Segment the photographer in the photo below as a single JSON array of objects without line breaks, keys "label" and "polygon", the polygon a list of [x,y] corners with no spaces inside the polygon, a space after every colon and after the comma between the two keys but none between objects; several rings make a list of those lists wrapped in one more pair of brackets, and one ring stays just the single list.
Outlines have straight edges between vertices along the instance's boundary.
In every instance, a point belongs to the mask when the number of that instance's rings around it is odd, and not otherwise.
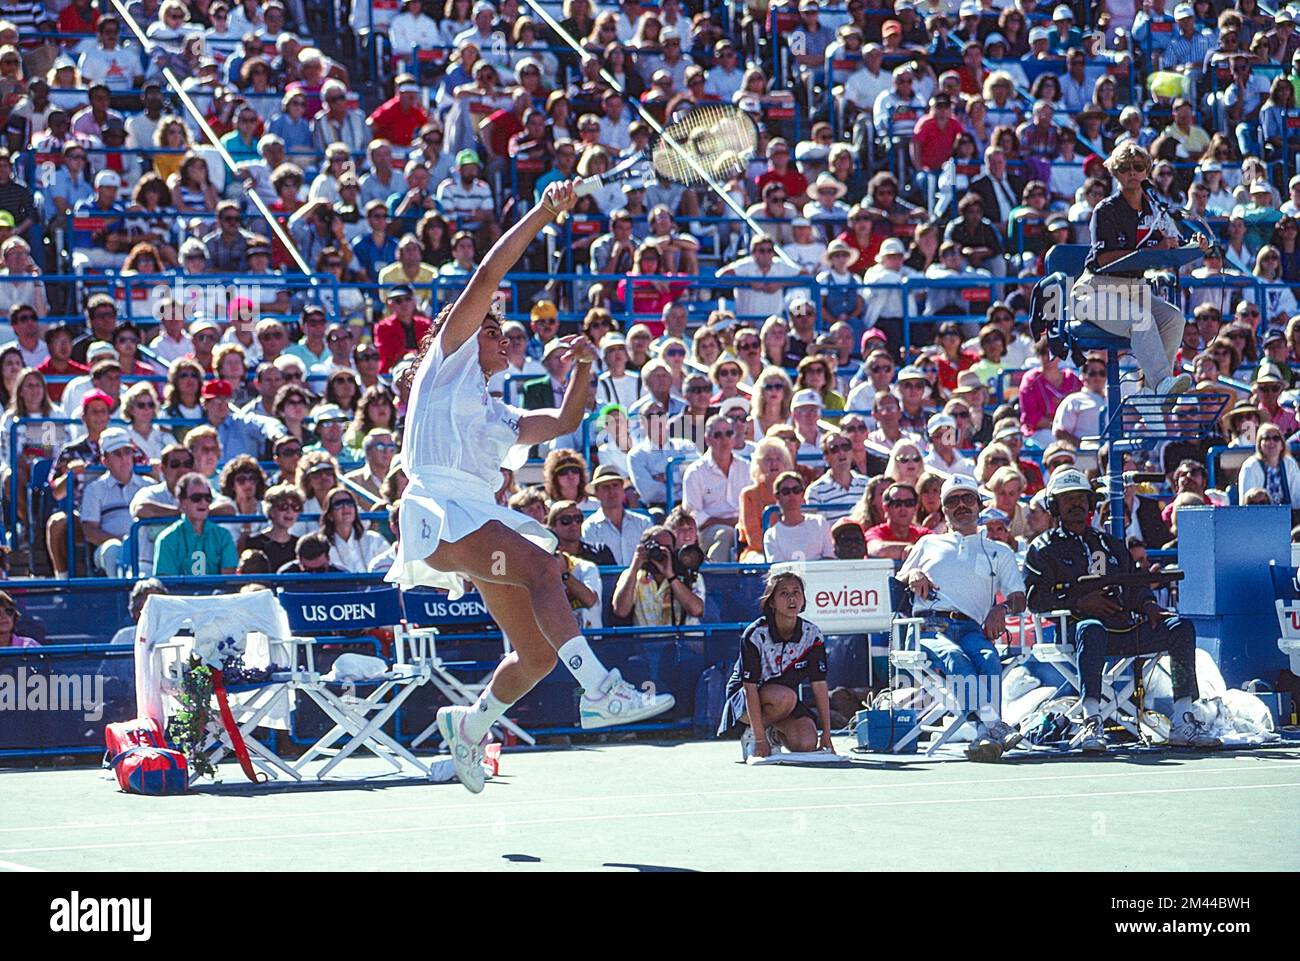
[{"label": "photographer", "polygon": [[703,579],[693,574],[683,574],[677,555],[674,535],[664,526],[652,526],[646,530],[633,555],[632,563],[620,576],[616,585],[613,600],[614,612],[621,618],[631,616],[634,626],[697,625],[704,611],[705,589]]},{"label": "photographer", "polygon": [[1037,613],[1069,608],[1073,622],[1086,725],[1077,743],[1088,753],[1104,753],[1108,748],[1100,706],[1105,658],[1169,652],[1174,701],[1169,745],[1208,749],[1220,747],[1220,741],[1206,733],[1192,711],[1192,702],[1199,696],[1195,664],[1196,641],[1194,625],[1158,605],[1149,587],[1114,585],[1071,597],[1071,591],[1083,575],[1138,573],[1125,543],[1089,525],[1099,500],[1084,475],[1075,469],[1060,469],[1052,476],[1045,496],[1054,526],[1033,540],[1024,563],[1029,608]]},{"label": "photographer", "polygon": [[[742,756],[770,757],[773,741],[795,752],[809,752],[822,749],[834,752],[829,726],[830,708],[826,681],[827,663],[822,633],[815,625],[799,616],[805,606],[805,588],[802,579],[791,571],[770,572],[760,603],[762,616],[747,627],[742,635],[740,655],[727,686],[727,698],[718,731],[719,736],[726,736],[739,725],[746,725],[742,737]],[[804,682],[810,683],[816,703],[816,714],[800,701],[797,691]]]}]

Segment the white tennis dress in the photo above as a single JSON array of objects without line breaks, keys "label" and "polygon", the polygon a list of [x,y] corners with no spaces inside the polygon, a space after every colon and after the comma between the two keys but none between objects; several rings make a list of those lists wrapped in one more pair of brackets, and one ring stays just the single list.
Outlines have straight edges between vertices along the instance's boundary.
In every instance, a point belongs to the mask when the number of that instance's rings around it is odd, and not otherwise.
[{"label": "white tennis dress", "polygon": [[442,542],[457,542],[495,519],[551,553],[558,541],[547,528],[530,517],[496,504],[495,495],[502,483],[501,467],[518,468],[527,457],[527,447],[516,444],[523,410],[506,404],[489,394],[479,364],[477,338],[472,336],[448,357],[444,355],[441,331],[417,369],[410,396],[401,461],[410,481],[400,501],[400,537],[396,561],[385,579],[407,587],[418,585],[447,589],[452,601],[465,593],[462,574],[432,568],[426,560]]}]

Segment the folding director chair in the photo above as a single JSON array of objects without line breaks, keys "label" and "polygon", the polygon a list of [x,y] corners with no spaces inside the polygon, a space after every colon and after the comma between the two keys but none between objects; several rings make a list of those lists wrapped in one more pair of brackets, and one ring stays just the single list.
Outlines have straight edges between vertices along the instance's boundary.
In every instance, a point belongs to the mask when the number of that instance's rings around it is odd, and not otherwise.
[{"label": "folding director chair", "polygon": [[[1140,663],[1147,655],[1127,655],[1108,658],[1102,673],[1102,687],[1099,711],[1103,723],[1117,724],[1143,743],[1149,742],[1144,726],[1162,739],[1168,738],[1168,730],[1161,730],[1150,724],[1136,702],[1141,672]],[[1027,653],[1030,658],[1053,669],[1078,697],[1066,715],[1069,720],[1080,723],[1085,720],[1082,693],[1082,685],[1076,647],[1072,639],[1069,622],[1071,611],[1055,610],[1041,615],[1055,623],[1056,637],[1055,641],[1045,641],[1041,620],[1035,617],[1027,629],[1035,638]]]},{"label": "folding director chair", "polygon": [[[275,727],[285,723],[291,711],[294,672],[275,673],[265,682],[227,686],[229,708],[253,766],[275,780],[282,774],[298,782],[302,779],[298,771],[259,740],[256,733],[259,728]],[[191,639],[179,638],[155,646],[154,655],[158,661],[163,695],[169,706],[168,715],[174,715],[180,708],[178,697],[184,683],[184,669],[191,657]],[[216,716],[215,707],[200,750],[214,768],[234,750],[230,734]],[[269,639],[265,635],[251,634],[248,639],[244,658],[246,664],[271,663],[276,657],[270,653]]]},{"label": "folding director chair", "polygon": [[[417,656],[421,669],[427,673],[428,682],[454,705],[473,705],[489,682],[498,662],[446,660],[437,652],[438,624],[471,623],[477,618],[492,622],[484,607],[479,615],[453,613],[442,603],[446,595],[439,592],[417,589],[403,594],[404,618],[395,630],[395,642],[401,649],[410,648]],[[496,723],[525,743],[532,745],[536,743],[531,734],[503,715]],[[459,612],[478,608],[482,603],[474,593],[467,593],[457,603]],[[436,719],[411,740],[411,748],[417,747],[433,735],[437,729]],[[502,632],[502,658],[512,652],[511,643]],[[456,672],[478,672],[478,680],[470,681],[458,676]]]},{"label": "folding director chair", "polygon": [[[895,751],[915,741],[919,749],[923,735],[929,738],[925,753],[931,756],[953,737],[967,721],[967,711],[957,699],[952,689],[921,644],[925,619],[920,617],[898,616],[892,622],[889,654],[890,688],[899,690],[898,678],[900,674],[907,674],[917,690],[907,702],[895,706],[915,708],[916,718],[914,726],[895,742]],[[1023,616],[1008,624],[1008,636],[1015,641],[1011,644],[994,643],[1002,658],[1011,657],[1001,665],[1003,675],[1023,662],[1031,646],[1030,625],[1038,629],[1038,618]]]},{"label": "folding director chair", "polygon": [[1300,674],[1300,582],[1297,578],[1298,571],[1294,568],[1270,562],[1270,573],[1275,595],[1275,605],[1279,623],[1280,633],[1278,643],[1279,649],[1290,658],[1290,669],[1293,674]]},{"label": "folding director chair", "polygon": [[331,758],[314,777],[322,780],[343,760],[362,747],[401,773],[405,762],[427,777],[431,769],[383,730],[404,702],[421,686],[431,680],[430,657],[421,639],[415,639],[414,647],[405,636],[396,646],[394,663],[377,676],[356,681],[357,685],[374,686],[369,694],[362,695],[352,685],[325,680],[316,665],[316,648],[328,644],[345,644],[354,639],[340,633],[393,627],[395,637],[401,636],[403,614],[400,593],[394,586],[368,591],[306,593],[284,592],[279,597],[293,631],[294,666],[290,686],[314,702],[333,724],[293,765],[300,775],[308,764],[326,755]]}]

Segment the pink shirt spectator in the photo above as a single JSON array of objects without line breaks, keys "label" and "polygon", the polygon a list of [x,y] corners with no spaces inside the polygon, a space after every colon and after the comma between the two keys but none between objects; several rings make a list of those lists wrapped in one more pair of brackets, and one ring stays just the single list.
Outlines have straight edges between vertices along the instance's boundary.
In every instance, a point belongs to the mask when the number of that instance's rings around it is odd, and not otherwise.
[{"label": "pink shirt spectator", "polygon": [[35,648],[41,646],[39,642],[33,638],[17,635],[13,635],[8,646],[12,648]]},{"label": "pink shirt spectator", "polygon": [[[1025,438],[1033,438],[1036,432],[1036,426],[1044,417],[1050,422],[1054,417],[1057,408],[1066,396],[1084,388],[1081,379],[1071,371],[1062,369],[1063,379],[1059,386],[1054,386],[1047,382],[1041,369],[1035,369],[1025,374],[1021,382],[1019,393],[1020,419]],[[1050,436],[1050,427],[1046,430]]]}]

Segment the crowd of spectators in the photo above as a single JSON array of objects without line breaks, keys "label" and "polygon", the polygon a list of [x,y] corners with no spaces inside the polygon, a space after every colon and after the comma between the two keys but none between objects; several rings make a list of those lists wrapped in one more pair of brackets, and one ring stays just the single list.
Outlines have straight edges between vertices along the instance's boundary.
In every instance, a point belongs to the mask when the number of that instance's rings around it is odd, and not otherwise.
[{"label": "crowd of spectators", "polygon": [[[1220,242],[1186,280],[1187,325],[1177,359],[1202,392],[1232,395],[1220,421],[1196,437],[1125,456],[1127,465],[1167,475],[1168,483],[1125,491],[1132,549],[1174,545],[1179,506],[1227,501],[1207,484],[1211,446],[1254,447],[1237,481],[1237,501],[1300,504],[1293,364],[1300,367],[1300,213],[1295,10],[1236,5],[1103,2],[1094,21],[1069,4],[928,2],[753,4],[729,12],[674,0],[609,6],[566,0],[554,27],[517,0],[353,2],[342,21],[299,2],[138,0],[129,8],[148,45],[116,15],[86,1],[0,0],[0,124],[0,298],[13,334],[0,336],[0,467],[7,510],[34,546],[33,570],[176,575],[387,569],[404,482],[399,452],[411,354],[499,233],[552,179],[600,173],[648,142],[658,124],[706,102],[733,103],[757,121],[758,151],[725,189],[758,229],[712,193],[652,177],[601,187],[519,265],[551,280],[516,280],[506,295],[509,369],[487,387],[525,409],[555,405],[571,372],[556,337],[581,330],[599,349],[587,429],[533,451],[533,467],[504,473],[500,498],[555,530],[572,603],[593,626],[605,611],[639,624],[700,617],[705,597],[697,563],[872,556],[903,561],[920,538],[944,529],[938,489],[954,473],[976,480],[989,535],[1021,550],[1049,521],[1036,495],[1057,467],[1097,468],[1106,357],[1062,361],[1029,334],[1029,290],[1052,243],[1085,241],[1092,208],[1115,188],[1100,158],[1130,138],[1152,152],[1154,191],[1214,227]],[[205,118],[233,169],[181,104],[166,69]],[[625,568],[608,600],[591,564]],[[203,278],[241,285],[214,307]],[[349,45],[323,31],[329,24],[359,33]],[[78,283],[43,279],[75,270]]]}]

